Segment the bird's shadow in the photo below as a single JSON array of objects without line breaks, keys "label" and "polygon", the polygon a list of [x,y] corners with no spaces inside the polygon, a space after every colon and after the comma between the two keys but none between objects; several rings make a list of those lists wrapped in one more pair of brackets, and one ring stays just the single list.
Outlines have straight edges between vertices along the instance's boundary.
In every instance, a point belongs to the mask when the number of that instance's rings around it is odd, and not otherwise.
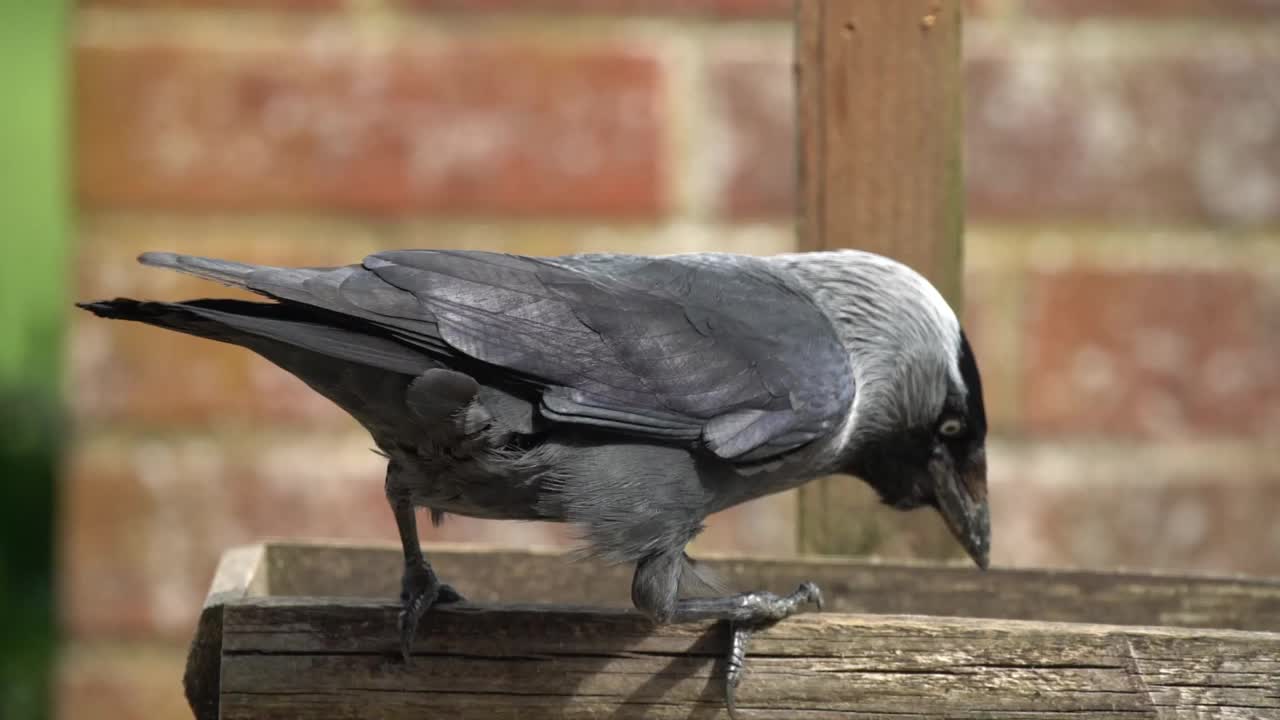
[{"label": "bird's shadow", "polygon": [[[454,655],[484,664],[492,682],[501,687],[512,681],[528,687],[530,671],[542,675],[555,691],[537,695],[554,716],[572,714],[573,706],[585,703],[598,712],[601,697],[617,698],[618,705],[605,717],[616,720],[651,717],[657,704],[669,715],[698,720],[717,718],[725,707],[725,680],[731,632],[727,622],[710,623],[686,644],[645,650],[645,640],[657,631],[650,620],[637,612],[613,609],[602,612],[593,622],[605,634],[593,636],[588,653],[576,652],[554,637],[569,632],[579,613],[592,608],[539,605],[506,606],[453,603],[432,609],[421,626],[414,655],[423,658],[407,666],[399,655],[398,637],[393,635],[395,605],[379,607],[380,617],[370,622],[382,635],[377,642],[388,668],[396,672],[431,674],[430,662]],[[495,626],[491,615],[496,609],[524,616],[509,623],[518,634],[500,638],[488,637]],[[665,663],[640,677],[634,664],[622,674],[611,664],[640,658]],[[446,650],[434,636],[455,647]],[[512,678],[500,677],[503,672],[513,672]],[[522,638],[532,643],[520,648]]]},{"label": "bird's shadow", "polygon": [[729,645],[729,628],[727,623],[719,622],[708,627],[685,653],[672,657],[668,663],[631,692],[618,708],[609,716],[611,720],[625,720],[646,717],[646,706],[664,697],[678,684],[697,674],[699,669],[711,664],[711,670],[697,699],[686,702],[689,720],[704,720],[715,717],[725,706],[724,679],[727,668],[727,653]]}]

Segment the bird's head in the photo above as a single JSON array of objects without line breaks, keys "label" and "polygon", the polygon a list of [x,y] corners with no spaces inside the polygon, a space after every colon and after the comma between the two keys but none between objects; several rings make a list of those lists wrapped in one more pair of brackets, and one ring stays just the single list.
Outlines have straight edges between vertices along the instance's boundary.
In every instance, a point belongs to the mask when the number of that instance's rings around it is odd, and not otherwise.
[{"label": "bird's head", "polygon": [[927,506],[935,508],[962,546],[981,568],[989,566],[990,524],[987,494],[985,446],[987,427],[981,382],[974,354],[954,312],[930,282],[906,266],[878,255],[856,251],[798,254],[793,269],[802,277],[849,352],[856,388],[853,406],[842,430],[840,469],[867,481],[887,505],[904,510]]},{"label": "bird's head", "polygon": [[[847,469],[870,484],[886,504],[903,511],[925,506],[936,508],[953,534],[980,568],[989,564],[990,524],[987,491],[985,442],[987,426],[980,379],[974,356],[964,333],[960,333],[953,370],[929,366],[929,361],[903,357],[897,373],[877,381],[887,383],[883,388],[866,387],[869,396],[866,402],[857,403],[858,413],[868,423],[856,433],[847,462]],[[916,385],[927,382],[935,385],[933,392],[922,392]],[[869,420],[872,413],[881,414],[885,421]]]}]

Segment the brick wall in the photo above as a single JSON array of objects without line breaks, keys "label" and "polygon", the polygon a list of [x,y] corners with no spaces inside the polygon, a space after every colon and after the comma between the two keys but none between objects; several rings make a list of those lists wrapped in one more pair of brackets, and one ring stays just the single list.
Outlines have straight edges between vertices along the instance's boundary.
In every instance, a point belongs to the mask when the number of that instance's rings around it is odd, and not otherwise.
[{"label": "brick wall", "polygon": [[[284,264],[342,263],[379,248],[445,246],[550,253],[608,249],[658,253],[712,248],[764,253],[790,249],[793,151],[789,0],[90,0],[81,3],[75,26],[75,132],[80,220],[76,297],[131,295],[174,299],[220,292],[216,287],[133,265],[141,249],[165,249]],[[995,430],[991,458],[997,565],[1125,566],[1280,574],[1280,298],[1280,2],[1273,0],[971,0],[967,31],[968,325],[979,347]],[[392,540],[395,528],[382,500],[380,463],[354,424],[289,377],[249,353],[156,330],[72,315],[69,387],[77,426],[62,493],[62,614],[66,631],[59,700],[61,718],[183,717],[179,680],[184,647],[218,555],[228,545],[279,535]],[[779,554],[794,551],[793,498],[784,494],[715,517],[698,548]],[[568,543],[563,527],[451,519],[427,538],[539,544]],[[884,554],[910,554],[912,547],[889,536]]]}]

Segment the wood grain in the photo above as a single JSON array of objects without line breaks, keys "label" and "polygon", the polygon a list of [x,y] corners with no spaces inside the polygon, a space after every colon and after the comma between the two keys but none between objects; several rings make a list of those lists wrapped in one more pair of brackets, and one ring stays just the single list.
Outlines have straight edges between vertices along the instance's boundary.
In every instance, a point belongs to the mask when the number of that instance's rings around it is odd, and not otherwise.
[{"label": "wood grain", "polygon": [[960,300],[963,218],[961,0],[799,0],[796,27],[796,51],[801,204],[801,247],[805,249],[859,248],[891,256],[912,266],[932,280],[953,304]]},{"label": "wood grain", "polygon": [[[887,563],[831,558],[750,559],[726,557],[701,557],[699,561],[735,591],[765,589],[788,592],[804,581],[815,581],[823,590],[828,611],[846,613],[890,613],[1136,625],[1158,625],[1280,631],[1280,581],[1267,579],[1058,570],[992,570],[981,572],[965,565]],[[471,600],[484,603],[531,602],[629,608],[632,566],[572,559],[561,551],[534,551],[426,544],[423,548],[440,575]],[[265,577],[256,580],[271,596],[320,596],[392,599],[398,596],[402,560],[398,546],[274,543],[266,546],[261,567]]]},{"label": "wood grain", "polygon": [[[1280,580],[1021,570],[974,571],[964,567],[814,559],[758,561],[715,557],[706,564],[735,587],[789,590],[802,580],[815,579],[825,588],[829,611],[898,613],[882,615],[808,614],[787,621],[753,639],[750,673],[740,696],[746,718],[937,717],[959,718],[1280,717],[1280,631],[1280,605]],[[480,604],[440,608],[425,620],[411,666],[397,660],[396,603],[401,562],[398,547],[273,542],[229,551],[219,570],[191,654],[186,687],[197,718],[384,718],[454,716],[458,718],[722,718],[719,680],[727,634],[720,624],[655,628],[625,606],[631,568],[570,559],[562,552],[428,545],[425,550],[443,577]],[[1095,621],[1184,625],[1189,628],[1102,625]],[[1002,617],[1082,621],[1073,624],[996,619]],[[511,603],[520,600],[562,603],[557,606]],[[1249,631],[1202,629],[1215,624]]]},{"label": "wood grain", "polygon": [[[962,152],[963,79],[961,58],[962,0],[798,0],[796,20],[797,121],[799,149],[800,249],[858,248],[886,255],[908,264],[929,278],[957,310],[960,306],[964,208]],[[884,513],[869,490],[845,478],[825,478],[800,488],[799,547],[806,552],[850,555],[875,551]],[[956,556],[959,550],[940,523],[921,522],[921,518],[902,516],[917,554],[932,557]]]},{"label": "wood grain", "polygon": [[[223,619],[222,718],[413,718],[450,715],[457,718],[722,718],[719,672],[727,635],[720,624],[654,628],[635,612],[525,606],[463,606],[431,612],[408,667],[397,658],[396,605],[370,600],[329,601],[291,598],[253,598],[226,605]],[[1280,634],[919,617],[812,614],[793,618],[754,637],[748,677],[738,696],[745,718],[923,717],[967,718],[1263,717],[1280,715]]]},{"label": "wood grain", "polygon": [[231,549],[221,559],[197,624],[197,629],[188,656],[183,678],[185,693],[194,716],[199,720],[217,720],[219,709],[219,690],[221,683],[223,612],[225,606],[253,595],[262,595],[266,593],[264,558],[268,551],[265,546],[256,545]]}]

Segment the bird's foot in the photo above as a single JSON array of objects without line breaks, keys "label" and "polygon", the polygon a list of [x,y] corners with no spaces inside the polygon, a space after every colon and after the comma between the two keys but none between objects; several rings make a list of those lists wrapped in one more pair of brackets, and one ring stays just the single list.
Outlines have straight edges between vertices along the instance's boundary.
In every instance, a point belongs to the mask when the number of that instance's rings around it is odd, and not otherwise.
[{"label": "bird's foot", "polygon": [[402,657],[408,664],[419,621],[428,610],[435,605],[464,601],[463,597],[449,585],[441,583],[428,563],[407,564],[402,579],[401,608],[398,620]]},{"label": "bird's foot", "polygon": [[742,680],[745,671],[747,647],[750,637],[756,630],[766,628],[795,613],[805,604],[812,603],[821,611],[823,604],[821,591],[814,582],[805,582],[789,595],[781,596],[766,592],[751,593],[747,596],[753,608],[753,616],[747,619],[730,621],[731,641],[726,665],[725,688],[725,701],[730,718],[736,718],[736,691]]}]

